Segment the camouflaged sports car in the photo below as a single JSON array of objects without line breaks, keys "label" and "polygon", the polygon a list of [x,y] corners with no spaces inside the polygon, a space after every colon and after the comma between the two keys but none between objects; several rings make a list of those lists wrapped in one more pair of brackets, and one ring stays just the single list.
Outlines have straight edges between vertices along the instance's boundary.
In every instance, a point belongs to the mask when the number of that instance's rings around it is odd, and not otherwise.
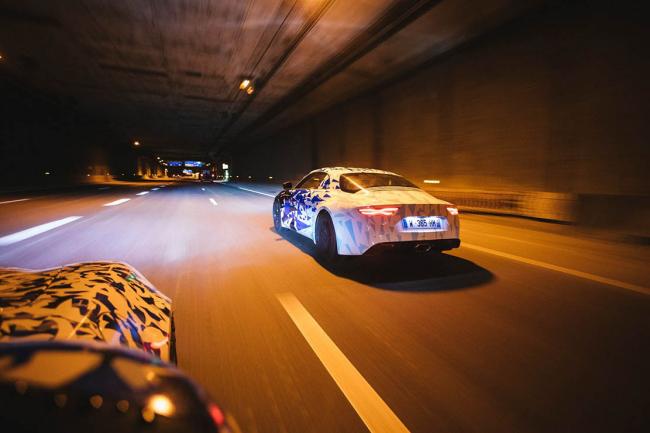
[{"label": "camouflaged sports car", "polygon": [[170,299],[156,289],[144,276],[128,265],[110,262],[90,262],[37,271],[10,269],[0,269],[0,342],[11,340],[83,340],[100,341],[114,345],[121,345],[151,353],[164,361],[175,362],[175,353],[171,305]]},{"label": "camouflaged sports car", "polygon": [[0,426],[6,432],[201,432],[224,433],[233,432],[234,420],[222,412],[190,378],[166,361],[175,361],[174,332],[170,300],[134,269],[122,263],[94,262],[38,271],[19,269],[0,269]]},{"label": "camouflaged sports car", "polygon": [[312,171],[294,187],[289,182],[283,185],[283,190],[275,198],[273,206],[273,220],[276,231],[291,229],[313,240],[318,254],[326,260],[333,261],[340,256],[352,256],[385,249],[405,248],[423,252],[448,250],[460,246],[458,209],[454,205],[434,197],[399,175],[386,171],[371,169],[331,167]]}]

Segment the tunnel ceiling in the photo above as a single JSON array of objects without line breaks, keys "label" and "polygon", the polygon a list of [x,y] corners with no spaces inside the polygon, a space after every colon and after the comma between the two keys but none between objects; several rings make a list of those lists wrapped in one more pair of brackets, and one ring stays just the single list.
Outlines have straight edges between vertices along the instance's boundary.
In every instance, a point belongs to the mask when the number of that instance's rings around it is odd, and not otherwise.
[{"label": "tunnel ceiling", "polygon": [[[3,56],[0,74],[15,84],[71,101],[80,109],[98,115],[123,141],[140,140],[145,147],[163,152],[212,152],[246,137],[264,135],[354,95],[417,66],[522,13],[541,2],[532,0],[456,0],[428,1],[352,0],[133,0],[129,1],[95,0],[60,1],[16,0],[0,4],[0,50]],[[255,91],[250,95],[238,88],[241,80],[251,76]]]}]

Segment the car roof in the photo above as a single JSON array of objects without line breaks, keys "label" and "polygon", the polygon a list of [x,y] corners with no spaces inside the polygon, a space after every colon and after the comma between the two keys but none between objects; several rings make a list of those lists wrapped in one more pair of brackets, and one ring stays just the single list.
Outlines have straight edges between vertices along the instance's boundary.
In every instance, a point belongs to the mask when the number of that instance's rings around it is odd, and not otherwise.
[{"label": "car roof", "polygon": [[349,173],[372,173],[391,174],[396,175],[395,173],[388,171],[377,169],[368,168],[346,167],[323,167],[311,172],[324,172],[332,175],[334,174],[339,175]]}]

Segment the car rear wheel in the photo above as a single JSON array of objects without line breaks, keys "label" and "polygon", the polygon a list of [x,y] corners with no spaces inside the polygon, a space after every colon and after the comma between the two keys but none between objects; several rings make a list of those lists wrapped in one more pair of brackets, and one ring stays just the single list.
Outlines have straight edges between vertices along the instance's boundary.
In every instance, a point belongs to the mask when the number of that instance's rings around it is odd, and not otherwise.
[{"label": "car rear wheel", "polygon": [[317,256],[321,259],[329,263],[337,263],[343,257],[338,254],[335,231],[331,217],[325,212],[323,212],[317,217],[315,239]]}]

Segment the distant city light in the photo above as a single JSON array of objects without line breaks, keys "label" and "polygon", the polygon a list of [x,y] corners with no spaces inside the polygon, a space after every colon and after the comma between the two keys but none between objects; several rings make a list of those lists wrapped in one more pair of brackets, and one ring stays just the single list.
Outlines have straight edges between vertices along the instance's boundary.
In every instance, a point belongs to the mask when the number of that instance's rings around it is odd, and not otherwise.
[{"label": "distant city light", "polygon": [[140,144],[140,142],[136,140],[136,141],[133,142],[134,147],[135,146],[139,146]]},{"label": "distant city light", "polygon": [[271,176],[269,176],[268,179],[271,180],[274,178]]},{"label": "distant city light", "polygon": [[4,59],[3,55],[0,54],[0,61]]},{"label": "distant city light", "polygon": [[251,80],[249,79],[243,79],[239,86],[240,90],[245,90],[250,86],[251,82]]},{"label": "distant city light", "polygon": [[48,175],[50,175],[50,173],[51,172],[47,171],[43,174]]},{"label": "distant city light", "polygon": [[229,165],[225,163],[222,164],[222,169],[224,169],[225,170],[229,168]]},{"label": "distant city light", "polygon": [[439,180],[424,180],[423,182],[427,184],[439,184],[442,182]]}]

